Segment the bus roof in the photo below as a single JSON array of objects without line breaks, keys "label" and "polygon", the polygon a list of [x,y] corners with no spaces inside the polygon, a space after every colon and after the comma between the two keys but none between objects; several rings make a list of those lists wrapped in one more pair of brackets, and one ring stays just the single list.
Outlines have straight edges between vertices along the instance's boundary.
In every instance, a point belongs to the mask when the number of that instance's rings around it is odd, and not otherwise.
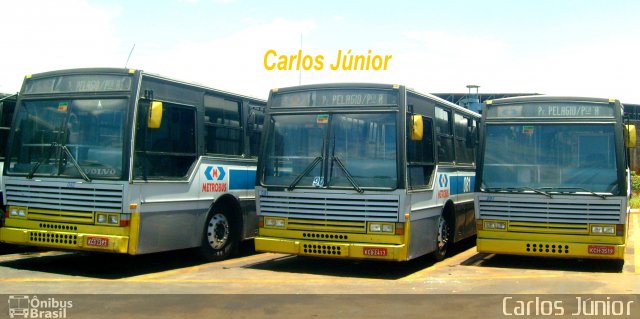
[{"label": "bus roof", "polygon": [[68,69],[56,70],[27,75],[26,78],[43,78],[61,75],[62,74],[87,74],[98,73],[123,74],[134,74],[135,72],[139,72],[145,76],[163,80],[188,86],[197,87],[208,91],[212,91],[217,93],[239,97],[255,102],[262,103],[266,103],[266,100],[246,95],[231,92],[214,88],[198,83],[180,80],[153,73],[144,72],[143,70],[128,68],[76,68],[74,69]]}]

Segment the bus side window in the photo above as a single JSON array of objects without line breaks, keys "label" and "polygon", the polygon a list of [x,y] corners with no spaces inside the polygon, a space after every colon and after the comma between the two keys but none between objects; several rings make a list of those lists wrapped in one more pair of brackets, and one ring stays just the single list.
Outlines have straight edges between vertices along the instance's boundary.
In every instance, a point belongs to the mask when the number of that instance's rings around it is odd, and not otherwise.
[{"label": "bus side window", "polygon": [[475,162],[475,132],[474,128],[475,121],[463,115],[456,113],[454,116],[455,121],[454,125],[455,141],[455,159],[456,163],[465,164],[471,164]]},{"label": "bus side window", "polygon": [[241,119],[241,102],[229,100],[222,97],[205,94],[204,102],[205,110],[205,143],[206,153],[213,154],[238,155],[242,155],[244,151],[241,146],[243,141],[243,135]]},{"label": "bus side window", "polygon": [[259,153],[260,149],[261,136],[263,131],[264,121],[264,107],[259,107],[251,106],[248,122],[248,133],[250,141],[249,149],[249,155],[252,157],[257,157]]},{"label": "bus side window", "polygon": [[434,169],[434,162],[433,123],[433,119],[423,116],[423,140],[413,141],[407,138],[407,171],[409,175],[409,183],[410,188],[421,188],[430,187],[432,182],[432,176]]},{"label": "bus side window", "polygon": [[136,178],[185,178],[189,170],[197,158],[196,150],[195,117],[196,112],[195,108],[180,106],[164,102],[163,115],[163,120],[159,128],[148,128],[146,124],[147,117],[142,115],[146,113],[146,108],[140,108],[136,135],[135,158],[135,169],[134,173]]},{"label": "bus side window", "polygon": [[7,143],[13,112],[15,104],[5,101],[0,102],[0,159],[4,159],[6,146],[6,141]]},{"label": "bus side window", "polygon": [[440,107],[435,107],[435,118],[436,116],[435,130],[437,138],[437,150],[438,148],[437,158],[439,163],[452,163],[454,160],[454,151],[452,125],[452,115],[450,110],[446,110]]}]

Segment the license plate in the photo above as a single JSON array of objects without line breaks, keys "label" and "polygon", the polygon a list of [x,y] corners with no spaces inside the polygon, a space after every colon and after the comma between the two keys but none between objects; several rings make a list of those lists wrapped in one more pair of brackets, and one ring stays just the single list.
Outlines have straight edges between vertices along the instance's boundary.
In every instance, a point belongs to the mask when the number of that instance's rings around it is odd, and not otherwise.
[{"label": "license plate", "polygon": [[368,247],[364,247],[363,250],[363,254],[367,256],[387,256],[387,248]]},{"label": "license plate", "polygon": [[109,243],[109,238],[103,237],[87,237],[87,246],[102,247],[108,247]]},{"label": "license plate", "polygon": [[589,254],[602,255],[613,255],[615,251],[615,247],[610,246],[589,245],[588,248],[588,252]]}]

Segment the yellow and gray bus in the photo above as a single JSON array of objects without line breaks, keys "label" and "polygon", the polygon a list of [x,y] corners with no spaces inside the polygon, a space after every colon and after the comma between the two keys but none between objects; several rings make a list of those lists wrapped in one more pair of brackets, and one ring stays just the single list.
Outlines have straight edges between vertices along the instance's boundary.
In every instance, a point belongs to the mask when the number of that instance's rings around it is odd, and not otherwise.
[{"label": "yellow and gray bus", "polygon": [[430,253],[437,259],[442,259],[451,243],[474,235],[473,188],[479,114],[428,94],[423,94],[399,85],[351,83],[307,85],[272,90],[268,99],[261,153],[259,158],[256,194],[259,219],[259,235],[255,240],[255,250],[321,257],[405,261]]},{"label": "yellow and gray bus", "polygon": [[628,147],[635,147],[635,126],[624,124],[622,103],[615,99],[538,96],[499,99],[487,102],[483,114],[475,200],[477,227],[477,248],[479,252],[533,256],[575,258],[624,259],[629,211],[628,200],[631,192]]},{"label": "yellow and gray bus", "polygon": [[254,195],[255,172],[265,101],[130,69],[93,68],[55,71],[26,76],[18,99],[9,138],[3,181],[7,206],[4,224],[0,229],[0,242],[64,249],[133,254],[140,254],[196,247],[206,259],[215,260],[228,257],[243,239],[252,238],[257,232]]}]

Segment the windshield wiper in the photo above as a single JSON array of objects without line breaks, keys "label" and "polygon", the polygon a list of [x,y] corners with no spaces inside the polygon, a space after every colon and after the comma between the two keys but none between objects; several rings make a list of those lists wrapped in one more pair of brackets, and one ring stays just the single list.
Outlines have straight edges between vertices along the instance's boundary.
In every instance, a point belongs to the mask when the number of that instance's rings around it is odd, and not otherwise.
[{"label": "windshield wiper", "polygon": [[41,159],[31,170],[27,175],[26,178],[31,180],[34,176],[36,172],[42,164],[50,159],[54,149],[58,146],[58,143],[54,141],[50,145],[46,156]]},{"label": "windshield wiper", "polygon": [[353,177],[346,168],[345,166],[339,158],[335,156],[332,157],[332,162],[335,161],[344,173],[347,178],[347,179],[358,193],[363,193],[364,191],[357,183]]},{"label": "windshield wiper", "polygon": [[62,149],[69,158],[70,158],[73,165],[79,172],[82,178],[87,182],[91,182],[91,180],[82,169],[79,164],[66,145],[60,144],[54,141],[50,144],[47,155],[44,157],[34,166],[26,177],[28,179],[32,179],[39,168],[43,164],[50,159],[54,149],[58,148]]},{"label": "windshield wiper", "polygon": [[66,145],[59,145],[62,150],[64,150],[66,155],[70,158],[73,165],[78,171],[83,179],[88,182],[91,182],[91,180],[82,169],[81,167]]},{"label": "windshield wiper", "polygon": [[536,193],[544,195],[550,198],[553,198],[552,195],[539,189],[537,189],[529,187],[520,187],[523,189],[530,190]]},{"label": "windshield wiper", "polygon": [[545,187],[540,189],[559,190],[579,190],[583,191],[600,198],[602,199],[606,199],[607,198],[605,195],[599,194],[593,191],[580,187]]},{"label": "windshield wiper", "polygon": [[546,196],[553,199],[552,195],[539,189],[537,189],[529,187],[523,187],[525,186],[521,187],[516,187],[496,188],[485,188],[485,191],[494,192],[492,191],[497,191],[514,192],[518,192],[522,190],[529,190],[542,195]]},{"label": "windshield wiper", "polygon": [[298,175],[294,181],[289,185],[288,189],[289,191],[293,190],[303,177],[313,170],[317,164],[321,162],[323,158],[319,156],[314,159],[314,161],[310,163],[302,173]]}]

